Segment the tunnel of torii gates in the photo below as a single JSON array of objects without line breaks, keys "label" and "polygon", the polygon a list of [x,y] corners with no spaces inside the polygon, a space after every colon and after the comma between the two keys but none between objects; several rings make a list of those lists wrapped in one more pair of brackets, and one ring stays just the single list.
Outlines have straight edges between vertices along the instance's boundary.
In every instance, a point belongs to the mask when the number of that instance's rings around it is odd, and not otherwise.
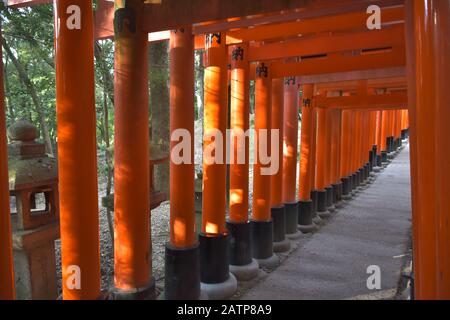
[{"label": "tunnel of torii gates", "polygon": [[[204,163],[202,228],[197,238],[195,227],[194,198],[194,164],[170,164],[170,242],[166,245],[165,299],[198,299],[202,289],[217,298],[232,294],[238,280],[253,268],[274,263],[274,251],[283,249],[290,235],[311,230],[360,185],[366,183],[371,173],[386,163],[389,156],[409,134],[411,155],[415,297],[419,299],[450,299],[450,166],[450,90],[446,87],[450,81],[450,2],[446,0],[395,0],[373,1],[360,0],[280,1],[222,0],[98,1],[94,19],[92,1],[55,0],[55,19],[58,27],[55,37],[60,208],[64,299],[146,299],[155,297],[155,283],[152,277],[151,254],[148,148],[141,147],[148,144],[148,42],[170,39],[170,130],[183,129],[194,133],[194,49],[205,49],[205,78],[204,149],[214,143],[207,133],[214,130],[226,131],[229,116],[231,130],[249,129],[249,88],[251,79],[255,81],[255,130],[280,129],[280,169],[276,175],[262,175],[260,169],[267,166],[258,156],[254,165],[253,208],[249,215],[249,161],[230,166],[229,217],[226,221],[226,164]],[[99,234],[94,83],[94,40],[115,36],[115,273],[113,286],[107,296],[100,288]],[[1,197],[0,228],[0,299],[15,298],[11,241],[3,86],[1,82],[0,161]],[[369,30],[367,6],[376,4],[381,8],[381,29]],[[81,286],[70,286],[69,266],[79,266]],[[50,2],[13,0],[5,2],[13,8]],[[80,28],[65,22],[76,12],[71,5],[78,6]],[[297,144],[299,108],[302,116],[301,145]],[[297,151],[300,155],[299,193],[296,189]],[[228,98],[232,109],[228,116]],[[248,151],[248,139],[243,147]]]}]

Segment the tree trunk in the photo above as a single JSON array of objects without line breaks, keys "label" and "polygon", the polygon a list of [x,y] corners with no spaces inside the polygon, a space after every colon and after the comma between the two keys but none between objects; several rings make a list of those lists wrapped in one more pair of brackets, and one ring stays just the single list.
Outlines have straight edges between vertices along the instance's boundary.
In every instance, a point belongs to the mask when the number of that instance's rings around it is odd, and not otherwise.
[{"label": "tree trunk", "polygon": [[7,71],[8,67],[8,64],[9,60],[7,56],[5,58],[4,77],[5,88],[6,92],[5,97],[6,109],[8,110],[10,119],[12,123],[16,120],[15,112],[14,107],[10,102],[9,96],[10,94],[10,89],[9,76]]},{"label": "tree trunk", "polygon": [[[150,64],[149,72],[150,90],[151,136],[151,144],[159,147],[163,153],[169,154],[170,150],[169,106],[169,70],[168,41],[163,41],[150,44],[149,48]],[[155,188],[165,193],[169,198],[169,185],[170,179],[169,163],[155,166],[154,177]]]},{"label": "tree trunk", "polygon": [[46,147],[46,152],[51,155],[53,155],[53,151],[52,144],[47,124],[46,123],[46,118],[45,111],[41,104],[38,96],[34,86],[27,74],[23,66],[19,60],[15,57],[10,48],[6,40],[3,37],[3,46],[9,58],[10,58],[18,72],[19,77],[24,85],[27,89],[31,97],[37,113],[39,117],[40,126],[42,131],[44,140]]},{"label": "tree trunk", "polygon": [[[105,142],[105,160],[107,168],[107,175],[106,196],[109,196],[111,193],[112,185],[113,169],[113,165],[111,151],[111,147],[109,135],[109,113],[107,99],[108,99],[106,89],[104,86],[103,91],[103,138]],[[111,212],[109,208],[106,209],[108,225],[112,243],[114,246],[114,229],[113,218]]]}]

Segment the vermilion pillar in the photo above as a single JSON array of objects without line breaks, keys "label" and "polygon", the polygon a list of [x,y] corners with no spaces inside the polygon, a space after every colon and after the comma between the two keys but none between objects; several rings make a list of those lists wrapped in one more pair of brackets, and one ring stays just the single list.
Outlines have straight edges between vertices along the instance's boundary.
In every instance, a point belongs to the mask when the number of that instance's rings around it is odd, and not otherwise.
[{"label": "vermilion pillar", "polygon": [[327,208],[329,212],[334,212],[336,208],[333,201],[333,189],[332,185],[333,181],[333,171],[335,167],[332,156],[332,149],[333,133],[335,124],[333,120],[333,110],[329,108],[326,111],[326,134],[325,157],[324,159],[325,163],[325,188],[327,195]]},{"label": "vermilion pillar", "polygon": [[382,110],[381,125],[381,135],[380,140],[381,146],[380,144],[382,162],[384,163],[387,162],[387,155],[388,149],[387,140],[389,133],[388,134],[389,127],[388,129],[389,117],[389,112],[388,110],[384,110],[383,112]]},{"label": "vermilion pillar", "polygon": [[375,171],[379,173],[382,164],[381,157],[381,151],[382,129],[382,124],[383,112],[381,111],[377,111],[376,126],[376,134],[375,132],[376,145],[377,149],[376,150],[376,166]]},{"label": "vermilion pillar", "polygon": [[249,110],[249,77],[248,48],[247,44],[241,44],[232,47],[231,62],[231,101],[230,124],[232,144],[230,170],[230,185],[229,196],[230,216],[227,226],[229,232],[230,242],[230,271],[235,275],[238,280],[248,280],[254,278],[258,273],[259,268],[257,262],[252,259],[250,233],[250,225],[248,217],[249,205]]},{"label": "vermilion pillar", "polygon": [[154,280],[151,276],[152,265],[151,260],[149,159],[148,63],[148,42],[147,33],[142,31],[143,15],[143,2],[138,0],[127,1],[125,6],[116,3],[115,20],[115,167],[114,173],[115,189],[115,241],[114,246],[115,274],[113,295],[115,299],[149,299],[154,298]]},{"label": "vermilion pillar", "polygon": [[[318,191],[316,182],[317,166],[317,155],[318,123],[318,116],[317,109],[314,104],[314,100],[312,100],[311,107],[312,118],[311,139],[311,151],[310,172],[311,199],[313,203],[312,215],[314,224],[320,224],[321,220],[317,214],[318,208]],[[315,89],[311,87],[312,93],[312,97]]]},{"label": "vermilion pillar", "polygon": [[361,175],[360,171],[361,165],[361,158],[362,142],[361,137],[362,139],[362,111],[355,111],[355,127],[354,134],[355,138],[354,143],[354,160],[353,158],[354,164],[354,170],[356,178],[356,186],[359,187],[361,183]]},{"label": "vermilion pillar", "polygon": [[232,47],[231,66],[231,112],[230,127],[232,135],[232,139],[234,139],[233,147],[233,161],[230,165],[230,222],[235,223],[248,223],[248,209],[249,207],[248,198],[249,152],[249,138],[247,132],[249,128],[249,76],[248,53],[246,44]]},{"label": "vermilion pillar", "polygon": [[382,118],[383,112],[381,111],[377,111],[376,126],[376,131],[375,135],[377,148],[377,155],[381,155],[381,144],[382,126]]},{"label": "vermilion pillar", "polygon": [[284,90],[284,116],[283,143],[279,146],[283,151],[283,175],[282,198],[286,211],[286,233],[288,238],[295,238],[298,234],[298,203],[296,200],[296,188],[298,145],[298,117],[299,111],[298,107],[299,101],[299,96],[298,85],[295,77],[285,79]]},{"label": "vermilion pillar", "polygon": [[313,223],[313,202],[311,198],[313,179],[313,172],[315,169],[315,156],[313,148],[314,131],[315,129],[313,109],[313,92],[314,86],[311,84],[302,85],[302,107],[301,111],[302,117],[300,153],[299,195],[298,222],[300,231],[307,233],[314,231],[315,227]]},{"label": "vermilion pillar", "polygon": [[279,148],[276,150],[279,161],[280,162],[278,170],[271,176],[271,204],[272,208],[276,207],[280,207],[283,205],[282,194],[282,185],[283,169],[282,165],[283,155],[283,131],[284,117],[283,113],[284,107],[284,83],[282,78],[272,79],[272,106],[271,129],[273,135],[278,130],[278,142]]},{"label": "vermilion pillar", "polygon": [[282,198],[283,158],[283,128],[284,118],[283,114],[284,104],[284,79],[280,78],[272,79],[272,84],[271,133],[274,138],[278,135],[278,148],[274,149],[274,153],[272,153],[272,160],[278,162],[278,169],[271,176],[271,215],[273,223],[273,228],[274,232],[273,239],[274,242],[273,247],[273,252],[284,252],[290,249],[290,242],[285,238],[286,230],[286,218],[285,209]]},{"label": "vermilion pillar", "polygon": [[[225,142],[227,123],[228,95],[228,84],[227,51],[224,33],[205,35],[205,82],[204,99],[205,103],[204,112],[203,163],[203,193],[202,230],[200,237],[201,276],[202,286],[208,293],[211,299],[222,299],[231,296],[237,288],[237,283],[235,277],[229,273],[229,258],[228,237],[225,218],[226,204],[226,146]],[[215,290],[207,291],[212,288],[221,288],[225,283],[230,283],[230,291]]]},{"label": "vermilion pillar", "polygon": [[329,175],[327,173],[329,165],[329,161],[328,154],[328,145],[327,134],[328,128],[327,113],[327,109],[323,108],[317,108],[318,122],[317,147],[316,162],[317,160],[316,182],[316,186],[318,193],[318,213],[319,217],[324,218],[328,217],[330,213],[328,210],[327,195],[328,179]]},{"label": "vermilion pillar", "polygon": [[55,28],[56,92],[58,151],[59,186],[60,202],[60,221],[62,256],[62,278],[63,298],[67,300],[84,299],[98,299],[100,295],[100,270],[97,171],[96,140],[96,118],[95,103],[93,14],[91,1],[84,1],[77,3],[80,10],[80,27],[70,27],[68,9],[74,1],[64,0],[55,1],[56,8],[55,12],[58,23]]},{"label": "vermilion pillar", "polygon": [[372,172],[376,166],[377,145],[376,144],[376,133],[377,127],[376,129],[377,121],[377,111],[371,111],[370,114],[370,134],[368,143],[369,149],[369,153],[370,171]]},{"label": "vermilion pillar", "polygon": [[449,207],[448,194],[450,189],[449,151],[449,128],[448,124],[450,95],[448,89],[450,66],[448,58],[450,56],[449,33],[450,26],[448,18],[450,11],[449,1],[415,0],[407,2],[406,7],[408,62],[408,74],[409,110],[411,118],[411,157],[413,208],[414,273],[415,277],[415,299],[450,299],[450,269],[449,248],[450,242],[448,221],[449,217]]},{"label": "vermilion pillar", "polygon": [[361,150],[360,159],[360,164],[361,162],[360,172],[363,186],[367,184],[367,179],[369,175],[369,165],[368,161],[369,157],[368,156],[370,148],[369,146],[370,122],[369,111],[363,111],[362,115]]},{"label": "vermilion pillar", "polygon": [[341,145],[341,115],[342,111],[339,109],[331,109],[331,116],[333,123],[332,127],[331,142],[331,166],[332,164],[331,173],[331,181],[333,193],[333,202],[337,208],[341,206],[340,202],[342,199],[342,185],[340,171],[341,151],[340,153]]},{"label": "vermilion pillar", "polygon": [[386,144],[386,150],[389,155],[391,153],[392,145],[391,145],[392,129],[393,117],[392,110],[387,110],[386,119],[386,132],[385,130],[386,138],[385,136]]},{"label": "vermilion pillar", "polygon": [[402,111],[404,110],[397,110],[396,127],[396,138],[397,148],[401,146],[402,140]]},{"label": "vermilion pillar", "polygon": [[351,197],[351,172],[350,168],[351,156],[351,111],[347,110],[342,110],[341,136],[341,146],[340,150],[341,152],[340,173],[342,180],[343,185],[342,190],[342,196],[344,200],[349,200]]},{"label": "vermilion pillar", "polygon": [[356,132],[357,128],[356,123],[356,111],[353,110],[349,112],[351,112],[350,119],[350,158],[348,169],[350,173],[351,181],[351,194],[353,195],[358,192],[357,191],[357,181],[355,160],[356,152]]},{"label": "vermilion pillar", "polygon": [[273,248],[273,223],[271,217],[271,175],[275,173],[270,169],[271,164],[267,162],[265,158],[271,150],[271,136],[270,131],[272,118],[271,109],[271,105],[272,83],[270,65],[263,63],[258,63],[256,68],[255,95],[255,156],[253,188],[253,192],[252,233],[252,253],[254,258],[258,260],[259,264],[263,266],[267,265],[274,261]]},{"label": "vermilion pillar", "polygon": [[[170,176],[170,241],[166,244],[165,261],[165,299],[170,300],[182,299],[187,300],[198,299],[200,295],[200,272],[198,242],[195,227],[194,182],[194,122],[195,118],[194,109],[194,39],[191,26],[187,26],[170,32],[170,121],[171,143]],[[180,150],[179,145],[186,145],[186,149]]]},{"label": "vermilion pillar", "polygon": [[[11,300],[15,299],[14,275],[13,267],[12,246],[11,223],[10,219],[9,194],[8,160],[6,132],[5,105],[3,79],[3,71],[2,48],[0,46],[0,207],[0,291],[0,300]],[[0,25],[0,40],[2,40],[1,27],[1,22]]]}]

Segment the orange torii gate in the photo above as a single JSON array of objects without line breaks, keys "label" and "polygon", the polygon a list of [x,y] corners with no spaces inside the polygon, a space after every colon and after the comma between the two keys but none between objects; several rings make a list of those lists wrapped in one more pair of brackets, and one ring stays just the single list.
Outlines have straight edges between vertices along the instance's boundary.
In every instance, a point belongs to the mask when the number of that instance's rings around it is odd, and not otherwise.
[{"label": "orange torii gate", "polygon": [[[192,68],[193,48],[206,48],[208,60],[206,76],[206,129],[225,131],[227,45],[241,44],[248,52],[243,72],[231,76],[241,84],[233,90],[247,90],[247,82],[256,79],[256,130],[272,128],[272,82],[284,77],[296,77],[303,90],[302,107],[307,125],[302,127],[299,224],[310,227],[315,216],[314,191],[323,192],[343,179],[342,194],[348,197],[352,189],[368,178],[370,154],[375,144],[378,157],[384,162],[411,119],[411,145],[413,205],[415,289],[417,298],[449,298],[450,284],[448,249],[450,243],[445,225],[449,210],[445,199],[450,179],[438,178],[435,167],[426,165],[430,157],[437,163],[442,177],[449,178],[450,171],[444,166],[449,154],[435,148],[431,141],[438,141],[441,146],[448,146],[448,130],[443,121],[447,108],[448,59],[438,59],[450,55],[448,44],[448,3],[432,0],[415,0],[406,2],[399,0],[373,1],[382,7],[386,31],[373,31],[373,42],[365,30],[367,0],[323,0],[318,6],[299,0],[265,1],[235,0],[229,1],[209,0],[207,5],[201,0],[162,0],[158,5],[136,0],[117,1],[100,1],[96,17],[95,38],[112,37],[112,22],[115,15],[116,59],[116,171],[116,216],[115,286],[112,297],[119,299],[153,298],[154,284],[151,275],[151,252],[149,227],[148,152],[138,146],[148,143],[146,60],[148,33],[161,32],[154,40],[171,39],[171,86],[171,131],[182,128],[192,132],[192,72],[182,73],[186,65]],[[57,95],[63,263],[64,281],[69,277],[67,266],[78,265],[83,271],[81,290],[63,286],[63,299],[95,299],[101,297],[99,264],[94,107],[93,58],[94,22],[91,18],[91,1],[79,1],[83,30],[69,30],[63,22],[56,38]],[[229,284],[228,257],[217,255],[217,251],[229,252],[224,240],[230,231],[225,224],[225,165],[204,163],[204,198],[204,213],[200,247],[194,235],[192,198],[193,167],[172,163],[171,169],[177,182],[188,185],[183,191],[171,184],[171,201],[176,204],[171,211],[171,239],[166,251],[166,290],[171,298],[199,298],[200,284],[215,297],[234,292],[234,283]],[[247,249],[235,248],[230,253],[238,267],[254,265],[252,257],[262,263],[273,263],[271,205],[295,201],[291,192],[280,200],[280,193],[271,193],[270,177],[255,174],[252,220],[248,223],[246,197],[235,197],[245,190],[246,179],[235,179],[238,191],[229,198],[240,206],[229,218],[247,227],[241,237],[245,246],[254,241],[250,256]],[[0,298],[14,298],[8,210],[5,205],[1,219]],[[374,86],[376,94],[368,89],[370,80],[405,76],[405,64],[408,72],[408,91],[398,91],[396,85]],[[240,106],[235,98],[233,127],[246,129],[248,124],[238,124],[247,114],[246,101]],[[356,90],[338,86],[326,89],[311,85],[334,81],[357,81]],[[57,19],[67,19],[68,0],[56,0]],[[13,0],[6,3],[16,7],[50,2],[42,0]],[[328,210],[331,204],[328,195],[321,195],[320,209]],[[314,35],[316,33],[343,32],[357,28],[363,29],[353,34]],[[249,171],[245,165],[234,169],[234,178]],[[216,293],[221,283],[228,283],[227,292]],[[303,206],[311,207],[311,214],[302,217]],[[69,60],[75,56],[80,63],[75,69]],[[424,30],[431,30],[436,37],[423,36]],[[402,122],[409,115],[398,111],[408,108],[411,118]],[[346,50],[359,51],[355,55],[341,54]],[[292,189],[292,182],[286,182],[282,189]],[[0,150],[5,150],[6,139],[2,138]],[[336,90],[341,91],[337,97],[327,94]],[[406,38],[401,26],[406,19]],[[439,123],[437,136],[431,128]],[[0,177],[6,178],[4,163]],[[78,83],[70,89],[64,83]],[[236,257],[246,251],[240,263]],[[172,112],[181,105],[185,108],[179,112]],[[7,192],[4,186],[0,191],[3,197]],[[256,169],[265,165],[257,161]],[[182,261],[185,268],[176,267]],[[297,61],[285,60],[296,56]],[[418,199],[419,192],[426,201]]]}]

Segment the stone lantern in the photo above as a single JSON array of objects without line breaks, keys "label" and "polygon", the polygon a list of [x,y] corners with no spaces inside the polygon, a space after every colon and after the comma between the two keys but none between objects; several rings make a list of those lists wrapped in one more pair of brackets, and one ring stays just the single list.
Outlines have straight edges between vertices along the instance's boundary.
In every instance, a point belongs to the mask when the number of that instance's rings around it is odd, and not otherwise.
[{"label": "stone lantern", "polygon": [[57,164],[55,159],[46,156],[44,144],[36,142],[37,130],[31,123],[25,120],[19,120],[8,128],[8,136],[11,142],[8,146],[9,162],[9,187],[10,195],[15,202],[11,205],[12,219],[14,264],[17,299],[26,299],[51,300],[57,298],[55,247],[55,240],[59,238],[59,210]]}]

